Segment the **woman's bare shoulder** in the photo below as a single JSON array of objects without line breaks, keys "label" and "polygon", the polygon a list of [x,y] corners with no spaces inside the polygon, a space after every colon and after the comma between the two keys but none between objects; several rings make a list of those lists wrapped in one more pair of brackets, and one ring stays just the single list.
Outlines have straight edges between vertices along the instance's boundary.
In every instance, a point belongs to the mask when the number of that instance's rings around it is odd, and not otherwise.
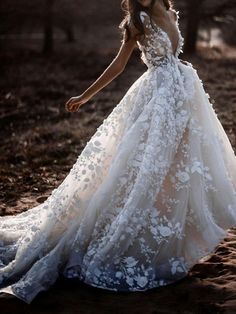
[{"label": "woman's bare shoulder", "polygon": [[174,18],[176,22],[178,20],[179,16],[179,12],[172,8],[170,9],[169,10]]},{"label": "woman's bare shoulder", "polygon": [[140,32],[135,25],[132,19],[130,18],[128,25],[128,26],[130,33],[130,34],[132,38],[136,38],[139,34]]}]

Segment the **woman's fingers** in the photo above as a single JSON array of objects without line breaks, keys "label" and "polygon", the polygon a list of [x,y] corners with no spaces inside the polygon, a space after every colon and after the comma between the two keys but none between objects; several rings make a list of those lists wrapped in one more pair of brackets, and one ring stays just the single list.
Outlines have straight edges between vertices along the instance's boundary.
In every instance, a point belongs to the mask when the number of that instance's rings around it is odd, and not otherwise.
[{"label": "woman's fingers", "polygon": [[70,111],[74,112],[78,110],[80,104],[77,102],[73,102],[69,105],[69,109],[68,107],[69,111]]},{"label": "woman's fingers", "polygon": [[69,103],[68,110],[70,111],[74,111],[75,106],[72,102],[70,105]]},{"label": "woman's fingers", "polygon": [[66,106],[68,106],[72,103],[73,99],[74,98],[70,98],[66,103]]},{"label": "woman's fingers", "polygon": [[71,109],[73,112],[77,110],[78,108],[78,104],[77,103],[73,103],[71,107]]},{"label": "woman's fingers", "polygon": [[76,99],[77,98],[73,97],[71,98],[67,101],[65,106],[68,111],[74,111],[75,106],[77,103],[76,104]]},{"label": "woman's fingers", "polygon": [[77,97],[71,97],[67,102],[66,104],[69,105],[75,103],[77,99]]},{"label": "woman's fingers", "polygon": [[65,107],[67,111],[74,112],[78,110],[81,105],[85,102],[87,102],[80,96],[76,96],[78,97],[72,97],[66,102]]}]

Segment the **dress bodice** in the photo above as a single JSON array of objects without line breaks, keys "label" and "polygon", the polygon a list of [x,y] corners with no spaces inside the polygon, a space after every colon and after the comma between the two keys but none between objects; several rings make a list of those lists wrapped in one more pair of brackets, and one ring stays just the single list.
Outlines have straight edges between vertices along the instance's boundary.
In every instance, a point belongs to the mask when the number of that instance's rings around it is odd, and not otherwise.
[{"label": "dress bodice", "polygon": [[179,36],[178,44],[177,48],[175,52],[173,50],[172,44],[168,34],[161,28],[152,20],[152,24],[149,15],[144,11],[140,11],[140,17],[145,29],[145,37],[142,41],[138,40],[137,45],[141,52],[141,58],[148,67],[153,66],[158,66],[167,62],[171,59],[177,58],[182,51],[184,40],[179,29],[178,20],[178,11],[177,16],[176,24]]}]

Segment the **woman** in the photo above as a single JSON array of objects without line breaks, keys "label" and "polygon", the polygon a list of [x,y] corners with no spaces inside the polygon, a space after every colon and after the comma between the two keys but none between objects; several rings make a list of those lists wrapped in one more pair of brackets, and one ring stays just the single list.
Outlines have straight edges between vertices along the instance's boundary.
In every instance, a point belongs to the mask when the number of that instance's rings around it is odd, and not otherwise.
[{"label": "woman", "polygon": [[225,236],[229,227],[236,225],[236,159],[228,138],[210,103],[196,72],[190,63],[181,62],[178,57],[184,42],[178,27],[178,16],[167,0],[126,0],[121,3],[127,14],[121,25],[124,35],[121,47],[115,59],[100,77],[81,95],[70,99],[66,104],[67,110],[73,112],[122,72],[135,46],[142,52],[141,57],[148,68],[134,83],[89,141],[66,178],[44,203],[18,215],[0,217],[0,273],[1,291],[12,294],[29,304],[41,290],[47,290],[61,274],[69,278],[76,278],[96,287],[117,291],[141,291],[169,284],[181,279],[200,258],[208,255]]}]

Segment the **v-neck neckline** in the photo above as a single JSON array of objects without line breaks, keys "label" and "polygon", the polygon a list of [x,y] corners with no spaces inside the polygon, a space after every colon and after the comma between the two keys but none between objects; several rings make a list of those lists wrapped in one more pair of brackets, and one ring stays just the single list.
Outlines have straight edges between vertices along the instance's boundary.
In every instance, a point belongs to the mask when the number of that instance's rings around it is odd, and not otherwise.
[{"label": "v-neck neckline", "polygon": [[172,50],[173,55],[175,56],[178,50],[179,45],[180,41],[180,37],[178,29],[177,28],[178,36],[178,41],[176,50],[174,51],[173,45],[169,35],[163,28],[158,25],[154,19],[149,16],[150,15],[145,12],[149,17],[151,21],[153,21],[155,25],[161,32],[165,34],[170,43]]}]

